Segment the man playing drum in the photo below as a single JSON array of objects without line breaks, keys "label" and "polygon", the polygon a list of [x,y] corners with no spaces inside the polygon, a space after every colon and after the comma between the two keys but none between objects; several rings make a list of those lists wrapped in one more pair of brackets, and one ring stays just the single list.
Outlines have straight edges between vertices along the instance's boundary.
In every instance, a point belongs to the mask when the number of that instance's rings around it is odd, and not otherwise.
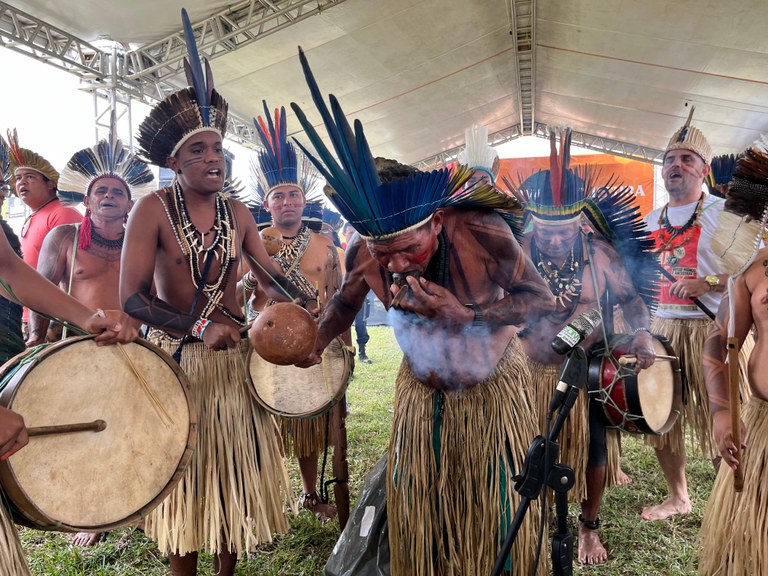
[{"label": "man playing drum", "polygon": [[290,490],[274,419],[253,401],[245,379],[247,342],[239,336],[246,323],[236,299],[237,269],[242,250],[250,267],[272,299],[310,302],[313,296],[300,291],[276,271],[261,242],[254,220],[245,205],[222,194],[225,178],[225,159],[222,141],[227,119],[227,103],[213,87],[210,69],[204,74],[186,11],[182,12],[189,54],[188,77],[194,86],[175,92],[155,106],[139,128],[138,140],[143,156],[156,165],[170,167],[177,175],[172,185],[138,200],[128,224],[122,258],[120,295],[127,313],[158,329],[149,338],[169,353],[180,352],[181,364],[194,389],[199,427],[195,457],[177,488],[146,520],[146,532],[170,558],[173,574],[196,574],[198,550],[206,549],[215,555],[215,572],[221,575],[233,575],[238,556],[288,529],[285,506]]},{"label": "man playing drum", "polygon": [[[532,222],[533,231],[524,237],[522,246],[558,301],[556,312],[528,325],[519,335],[528,358],[538,400],[538,423],[543,435],[551,396],[557,384],[564,357],[553,350],[551,343],[561,329],[586,311],[603,306],[602,312],[608,319],[614,304],[620,305],[630,333],[634,334],[628,352],[637,357],[636,370],[646,368],[654,362],[655,354],[648,329],[650,320],[648,306],[654,306],[657,259],[647,251],[653,245],[645,233],[634,230],[643,222],[631,196],[614,180],[598,183],[598,175],[588,167],[578,170],[569,169],[570,129],[560,133],[561,153],[557,158],[554,131],[550,136],[553,148],[552,163],[560,168],[554,174],[549,170],[538,172],[510,191],[522,201]],[[606,560],[607,553],[598,536],[598,511],[607,482],[618,473],[618,432],[611,430],[612,442],[606,443],[606,429],[599,415],[601,411],[597,397],[581,393],[559,438],[561,461],[575,469],[575,483],[569,494],[570,499],[581,504],[578,559],[583,564],[597,564]],[[580,344],[586,350],[604,337],[599,327]],[[587,222],[601,233],[594,239]]]},{"label": "man playing drum", "polygon": [[[0,234],[0,293],[5,298],[16,299],[29,308],[57,317],[81,327],[90,333],[99,335],[94,339],[99,344],[110,344],[116,342],[129,342],[137,338],[137,332],[129,318],[121,311],[93,311],[70,297],[37,274],[16,255],[4,235]],[[0,565],[8,576],[25,576],[29,574],[15,529],[4,505],[0,505]],[[4,460],[28,443],[28,439],[22,417],[0,406],[0,459]]]},{"label": "man playing drum", "polygon": [[[340,285],[341,275],[338,254],[330,238],[312,230],[301,219],[307,203],[306,195],[317,182],[317,173],[311,163],[286,137],[285,109],[275,110],[274,122],[264,101],[266,121],[259,116],[256,126],[264,149],[260,151],[256,162],[252,163],[252,171],[256,185],[255,196],[271,216],[272,225],[283,235],[280,249],[273,257],[289,280],[326,303]],[[297,457],[302,481],[302,495],[298,504],[313,513],[321,522],[327,522],[336,516],[336,509],[322,500],[316,488],[319,452],[326,448],[326,421],[326,417],[305,418],[279,418],[278,422],[287,454]],[[254,277],[248,272],[242,282],[248,291],[254,290],[252,308],[259,312],[272,303],[259,288]],[[295,394],[302,394],[302,388],[295,388]],[[333,410],[342,409],[338,404]]]},{"label": "man playing drum", "polygon": [[662,280],[658,307],[652,320],[651,331],[667,338],[681,361],[687,400],[682,416],[668,433],[662,436],[650,436],[645,439],[654,448],[669,488],[669,496],[663,503],[643,508],[642,518],[646,520],[661,520],[677,514],[688,514],[691,510],[685,474],[685,431],[691,427],[702,455],[715,459],[717,453],[712,441],[711,418],[702,369],[703,346],[711,321],[691,298],[696,298],[710,311],[717,311],[727,277],[712,248],[712,243],[723,206],[723,200],[704,193],[702,186],[710,169],[711,147],[702,132],[691,124],[693,108],[686,123],[672,137],[665,151],[662,175],[669,198],[668,204],[646,215],[646,223],[653,236],[661,265],[677,279],[673,282]]},{"label": "man playing drum", "polygon": [[[489,574],[519,498],[509,480],[520,468],[526,447],[535,435],[534,410],[528,390],[529,375],[513,326],[553,310],[553,297],[517,243],[509,226],[498,213],[520,208],[517,202],[485,185],[462,191],[471,171],[464,167],[411,174],[407,179],[390,181],[386,174],[378,176],[361,125],[356,121],[355,136],[337,106],[333,122],[302,52],[301,58],[316,107],[320,110],[340,161],[335,160],[297,104],[292,105],[322,161],[312,158],[335,192],[329,199],[358,231],[347,248],[345,280],[340,291],[331,299],[320,321],[316,352],[306,363],[319,361],[319,354],[334,337],[350,327],[370,288],[387,308],[397,308],[392,317],[396,335],[405,355],[398,377],[388,467],[387,505],[392,573],[396,575],[459,574]],[[514,574],[530,574],[534,563],[539,507],[532,506],[511,553]]]},{"label": "man playing drum", "polygon": [[[716,574],[747,575],[768,573],[768,536],[764,520],[768,512],[768,499],[765,489],[765,479],[768,472],[768,340],[764,337],[756,339],[748,361],[747,379],[751,394],[744,410],[743,419],[737,419],[739,430],[731,429],[740,409],[730,404],[740,384],[729,380],[735,375],[727,363],[729,336],[737,338],[738,350],[748,339],[754,325],[757,334],[765,334],[768,329],[768,249],[763,248],[756,256],[744,258],[733,283],[721,303],[716,320],[712,323],[704,347],[704,373],[712,418],[714,441],[725,465],[721,466],[706,507],[701,529],[701,554],[698,573],[704,576]],[[768,180],[765,176],[768,165],[768,153],[764,150],[752,149],[739,158],[728,193],[727,209],[731,209],[734,197],[748,198],[748,214],[759,223],[768,204]],[[743,476],[743,487],[737,490],[734,472],[738,469]],[[753,234],[749,244],[755,246]],[[760,233],[764,237],[764,223]]]},{"label": "man playing drum", "polygon": [[[125,223],[134,201],[152,190],[153,175],[148,166],[128,151],[112,130],[109,140],[100,141],[96,146],[75,152],[60,176],[59,187],[61,191],[82,195],[86,211],[81,223],[61,225],[53,229],[45,239],[38,262],[37,272],[90,308],[120,308],[119,289],[119,275]],[[27,345],[34,346],[45,342],[49,320],[33,311],[30,315],[30,332]],[[77,546],[92,546],[100,539],[101,533],[77,533],[72,541]],[[139,322],[132,320],[138,328]]]}]

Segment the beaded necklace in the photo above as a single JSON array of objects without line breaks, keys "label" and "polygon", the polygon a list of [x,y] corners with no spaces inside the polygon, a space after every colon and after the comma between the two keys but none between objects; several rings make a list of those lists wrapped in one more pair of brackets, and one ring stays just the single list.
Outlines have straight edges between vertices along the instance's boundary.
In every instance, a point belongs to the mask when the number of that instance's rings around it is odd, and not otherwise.
[{"label": "beaded necklace", "polygon": [[668,210],[669,204],[666,204],[659,215],[658,224],[668,236],[661,246],[658,251],[662,252],[668,250],[675,238],[689,231],[693,226],[698,224],[699,219],[702,209],[705,194],[702,193],[690,218],[682,226],[678,227],[673,226],[669,220],[668,215]]},{"label": "beaded necklace", "polygon": [[558,267],[549,259],[543,260],[533,237],[531,241],[531,258],[541,276],[547,283],[552,293],[561,307],[571,309],[577,304],[580,297],[583,285],[582,280],[583,265],[582,258],[583,252],[580,234],[575,241],[573,246],[562,266]]},{"label": "beaded necklace", "polygon": [[96,232],[95,228],[91,228],[91,240],[96,244],[104,248],[111,250],[118,250],[122,249],[123,245],[124,237],[124,232],[118,239],[114,240],[105,238]]},{"label": "beaded necklace", "polygon": [[[219,262],[218,274],[212,278],[206,278],[202,291],[207,301],[200,315],[204,319],[216,308],[221,308],[219,304],[221,300],[236,258],[236,250],[233,231],[233,215],[230,207],[221,193],[216,193],[214,226],[207,232],[200,232],[191,221],[178,180],[173,182],[173,190],[165,189],[166,201],[156,192],[163,205],[178,244],[187,261],[193,283],[198,287],[203,280],[200,265],[202,256],[204,261],[210,256]],[[205,237],[211,233],[215,233],[210,245],[205,246]]]},{"label": "beaded necklace", "polygon": [[[300,261],[308,246],[311,238],[311,232],[307,225],[303,224],[298,234],[293,237],[294,241],[290,243],[284,243],[278,253],[272,257],[280,266],[285,276],[295,285],[306,294],[310,294],[317,299],[318,291],[305,277],[301,272],[299,267]],[[283,236],[283,239],[290,238]],[[271,305],[275,301],[270,301]]]}]

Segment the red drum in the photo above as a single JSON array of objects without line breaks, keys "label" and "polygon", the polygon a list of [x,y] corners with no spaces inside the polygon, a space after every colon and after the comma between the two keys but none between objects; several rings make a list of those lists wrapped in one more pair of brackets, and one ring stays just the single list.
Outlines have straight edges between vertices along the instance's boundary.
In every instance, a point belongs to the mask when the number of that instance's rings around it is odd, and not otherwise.
[{"label": "red drum", "polygon": [[651,367],[636,373],[633,364],[623,365],[619,360],[622,356],[629,355],[629,346],[634,336],[630,335],[616,335],[607,349],[602,343],[594,346],[590,351],[588,387],[589,393],[597,395],[597,400],[601,402],[603,419],[608,427],[617,428],[630,433],[659,435],[668,432],[682,412],[682,385],[680,363],[668,341],[661,336],[653,335],[653,346],[657,355],[668,356],[667,360],[658,358]]},{"label": "red drum", "polygon": [[13,358],[0,368],[0,404],[22,415],[30,434],[29,445],[0,464],[0,482],[16,522],[41,530],[102,531],[137,522],[160,503],[182,478],[194,450],[197,432],[197,420],[193,397],[187,378],[173,359],[151,343],[141,340],[125,345],[97,346],[90,335],[33,348]]}]

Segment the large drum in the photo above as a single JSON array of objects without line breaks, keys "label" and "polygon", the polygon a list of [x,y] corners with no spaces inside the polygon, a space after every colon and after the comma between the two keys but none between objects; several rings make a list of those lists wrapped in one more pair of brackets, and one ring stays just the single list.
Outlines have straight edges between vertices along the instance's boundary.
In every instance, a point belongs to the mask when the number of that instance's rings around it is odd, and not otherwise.
[{"label": "large drum", "polygon": [[668,431],[682,412],[682,385],[679,360],[668,341],[661,336],[653,335],[653,346],[658,358],[651,367],[635,373],[634,364],[622,362],[622,358],[629,355],[628,349],[633,337],[629,335],[618,335],[612,341],[608,350],[603,344],[596,345],[590,352],[588,386],[590,394],[595,394],[602,405],[602,416],[607,426],[632,433],[661,435]]},{"label": "large drum", "polygon": [[[78,531],[102,531],[139,521],[171,491],[181,478],[191,458],[197,434],[196,414],[187,378],[172,358],[155,346],[141,339],[128,345],[97,346],[91,335],[31,349],[13,358],[0,368],[0,403],[22,415],[30,432],[30,444],[0,465],[0,482],[10,503],[15,521],[33,528]],[[95,423],[93,430],[75,431],[79,424]]]},{"label": "large drum", "polygon": [[351,367],[351,354],[338,336],[331,342],[322,355],[322,363],[306,369],[290,366],[284,366],[273,364],[265,360],[251,349],[248,357],[249,375],[252,386],[251,390],[259,404],[274,415],[289,418],[311,418],[322,414],[332,408],[344,394],[348,383]]}]

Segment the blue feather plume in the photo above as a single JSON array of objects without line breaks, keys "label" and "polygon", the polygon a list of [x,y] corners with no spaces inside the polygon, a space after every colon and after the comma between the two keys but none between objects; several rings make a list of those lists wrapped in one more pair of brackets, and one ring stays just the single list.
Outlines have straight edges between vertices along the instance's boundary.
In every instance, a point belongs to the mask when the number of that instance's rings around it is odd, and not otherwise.
[{"label": "blue feather plume", "polygon": [[192,25],[187,12],[183,7],[181,12],[185,42],[187,46],[188,56],[184,61],[184,65],[185,71],[189,85],[193,87],[204,125],[206,126],[210,125],[210,105],[213,85],[209,67],[206,61],[207,78],[210,83],[210,91],[207,85],[203,67],[200,59]]}]

